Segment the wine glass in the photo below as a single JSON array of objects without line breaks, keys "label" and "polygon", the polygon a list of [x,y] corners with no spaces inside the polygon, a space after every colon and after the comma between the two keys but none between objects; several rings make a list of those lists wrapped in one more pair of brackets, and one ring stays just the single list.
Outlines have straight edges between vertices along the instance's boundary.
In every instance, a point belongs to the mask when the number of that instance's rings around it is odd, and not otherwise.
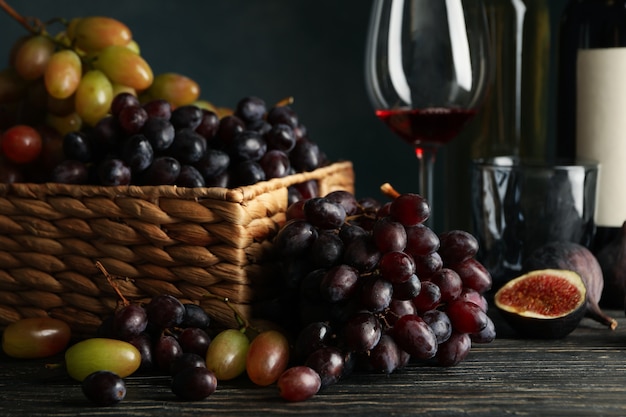
[{"label": "wine glass", "polygon": [[489,56],[489,34],[484,6],[481,0],[374,0],[367,38],[365,62],[366,84],[369,97],[375,109],[375,113],[394,133],[414,147],[419,164],[419,184],[418,193],[430,203],[431,215],[426,224],[433,226],[433,172],[437,149],[457,136],[467,121],[475,115],[488,87],[491,71]]}]

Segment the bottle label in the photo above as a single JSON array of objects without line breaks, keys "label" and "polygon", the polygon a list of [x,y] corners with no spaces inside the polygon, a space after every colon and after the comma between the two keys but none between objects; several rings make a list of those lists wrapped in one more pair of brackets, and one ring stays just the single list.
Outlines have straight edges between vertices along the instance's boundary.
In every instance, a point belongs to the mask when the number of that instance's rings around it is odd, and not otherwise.
[{"label": "bottle label", "polygon": [[626,190],[624,183],[626,176],[626,88],[620,88],[626,78],[626,48],[601,48],[599,49],[582,49],[578,51],[577,64],[577,106],[576,135],[577,157],[596,160],[600,163],[596,210],[596,225],[603,227],[620,227],[626,219]]}]

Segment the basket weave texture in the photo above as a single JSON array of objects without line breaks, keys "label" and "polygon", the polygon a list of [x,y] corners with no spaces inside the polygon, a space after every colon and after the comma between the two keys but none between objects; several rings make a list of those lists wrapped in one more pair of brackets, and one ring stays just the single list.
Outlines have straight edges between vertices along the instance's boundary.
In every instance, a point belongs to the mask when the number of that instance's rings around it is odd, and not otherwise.
[{"label": "basket weave texture", "polygon": [[180,188],[173,186],[142,187],[138,186],[111,187],[56,184],[0,184],[0,327],[22,318],[48,315],[66,321],[76,333],[93,334],[104,318],[111,315],[120,301],[112,286],[94,264],[98,261],[116,278],[115,283],[123,295],[130,300],[146,302],[156,294],[172,294],[182,301],[200,304],[223,326],[236,326],[233,313],[222,301],[206,298],[207,291],[226,298],[248,319],[252,316],[255,303],[269,297],[276,282],[271,239],[285,221],[288,197],[287,187],[311,180],[318,181],[320,196],[339,189],[354,192],[354,175],[351,162],[336,163],[307,173],[302,173],[238,188]]}]

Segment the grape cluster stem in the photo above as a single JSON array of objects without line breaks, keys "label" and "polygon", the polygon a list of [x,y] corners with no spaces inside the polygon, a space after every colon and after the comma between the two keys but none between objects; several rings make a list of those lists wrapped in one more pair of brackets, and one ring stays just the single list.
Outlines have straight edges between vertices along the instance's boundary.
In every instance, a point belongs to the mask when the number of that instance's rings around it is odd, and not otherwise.
[{"label": "grape cluster stem", "polygon": [[30,32],[34,34],[40,34],[43,30],[45,26],[39,19],[32,17],[25,17],[20,14],[14,9],[4,0],[0,0],[0,8],[2,9],[11,17]]}]

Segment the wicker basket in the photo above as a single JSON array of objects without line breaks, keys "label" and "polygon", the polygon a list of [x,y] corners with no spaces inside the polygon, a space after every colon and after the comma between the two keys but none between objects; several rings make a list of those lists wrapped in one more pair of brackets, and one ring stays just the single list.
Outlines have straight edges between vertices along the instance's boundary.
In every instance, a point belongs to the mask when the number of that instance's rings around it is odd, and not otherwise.
[{"label": "wicker basket", "polygon": [[178,188],[174,186],[129,187],[76,186],[60,184],[0,184],[0,327],[21,318],[48,315],[65,320],[76,333],[92,334],[104,318],[112,313],[118,304],[119,298],[110,284],[94,264],[99,260],[111,275],[120,278],[115,281],[124,296],[132,300],[146,301],[156,294],[169,293],[186,302],[200,303],[220,324],[235,326],[233,313],[224,303],[204,297],[207,291],[228,298],[245,317],[252,316],[254,303],[267,297],[272,290],[274,263],[271,258],[271,238],[284,222],[287,205],[287,186],[317,179],[321,196],[338,189],[354,192],[354,175],[351,162],[340,162],[316,170],[233,189],[217,188]]}]

